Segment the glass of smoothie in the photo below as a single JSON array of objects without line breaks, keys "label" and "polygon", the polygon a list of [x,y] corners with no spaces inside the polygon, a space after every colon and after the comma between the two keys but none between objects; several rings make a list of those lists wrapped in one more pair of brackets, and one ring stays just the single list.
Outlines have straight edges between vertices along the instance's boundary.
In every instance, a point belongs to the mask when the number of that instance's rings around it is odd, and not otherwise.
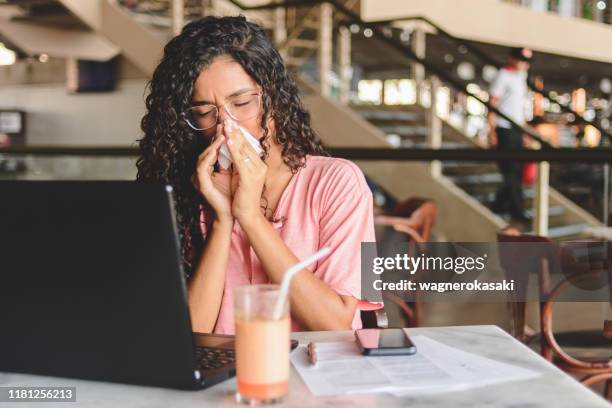
[{"label": "glass of smoothie", "polygon": [[271,284],[258,284],[237,287],[234,291],[234,298],[235,328],[237,393],[236,398],[238,402],[250,405],[261,405],[280,403],[288,393],[290,338],[289,302],[285,299],[281,315],[274,316],[274,309],[280,293],[279,286]]}]

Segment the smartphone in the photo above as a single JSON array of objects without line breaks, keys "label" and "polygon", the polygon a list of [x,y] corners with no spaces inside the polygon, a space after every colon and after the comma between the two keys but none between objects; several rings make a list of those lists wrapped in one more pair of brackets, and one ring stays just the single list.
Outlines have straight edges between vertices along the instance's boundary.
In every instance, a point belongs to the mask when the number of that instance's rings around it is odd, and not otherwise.
[{"label": "smartphone", "polygon": [[405,330],[398,328],[390,328],[388,329],[359,329],[355,331],[355,335],[363,355],[372,356],[407,355],[416,354],[416,347],[410,339]]}]

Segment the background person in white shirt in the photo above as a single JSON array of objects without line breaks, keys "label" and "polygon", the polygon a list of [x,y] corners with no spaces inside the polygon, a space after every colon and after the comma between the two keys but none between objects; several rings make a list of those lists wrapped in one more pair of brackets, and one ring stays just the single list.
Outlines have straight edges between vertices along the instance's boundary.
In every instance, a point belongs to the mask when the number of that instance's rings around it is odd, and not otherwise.
[{"label": "background person in white shirt", "polygon": [[[513,48],[510,52],[508,63],[499,71],[489,90],[490,102],[504,114],[522,127],[525,123],[525,107],[528,97],[527,75],[533,52],[527,48]],[[523,163],[514,161],[506,161],[498,164],[503,177],[503,182],[497,192],[492,208],[495,213],[509,213],[512,218],[519,221],[527,221],[523,208],[522,176],[523,168]],[[489,145],[501,149],[517,149],[523,147],[523,135],[521,130],[513,126],[510,122],[490,111],[488,116],[489,130]]]}]

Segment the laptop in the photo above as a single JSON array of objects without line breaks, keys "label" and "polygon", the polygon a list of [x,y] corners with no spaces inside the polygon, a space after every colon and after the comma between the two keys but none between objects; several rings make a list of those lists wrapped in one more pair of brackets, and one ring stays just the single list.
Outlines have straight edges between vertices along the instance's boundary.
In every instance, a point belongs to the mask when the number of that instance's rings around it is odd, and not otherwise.
[{"label": "laptop", "polygon": [[6,371],[185,389],[205,388],[235,375],[233,336],[192,334],[187,297],[170,186],[117,181],[3,181],[0,187],[0,371]]}]

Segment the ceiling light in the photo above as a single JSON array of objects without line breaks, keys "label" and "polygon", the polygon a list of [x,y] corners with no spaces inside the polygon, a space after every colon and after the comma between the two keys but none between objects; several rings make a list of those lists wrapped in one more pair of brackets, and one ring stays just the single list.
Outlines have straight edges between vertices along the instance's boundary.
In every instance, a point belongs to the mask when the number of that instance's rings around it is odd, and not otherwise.
[{"label": "ceiling light", "polygon": [[461,62],[457,67],[457,75],[458,75],[460,79],[467,81],[467,80],[471,80],[474,78],[475,74],[474,66],[471,63],[467,62]]}]

